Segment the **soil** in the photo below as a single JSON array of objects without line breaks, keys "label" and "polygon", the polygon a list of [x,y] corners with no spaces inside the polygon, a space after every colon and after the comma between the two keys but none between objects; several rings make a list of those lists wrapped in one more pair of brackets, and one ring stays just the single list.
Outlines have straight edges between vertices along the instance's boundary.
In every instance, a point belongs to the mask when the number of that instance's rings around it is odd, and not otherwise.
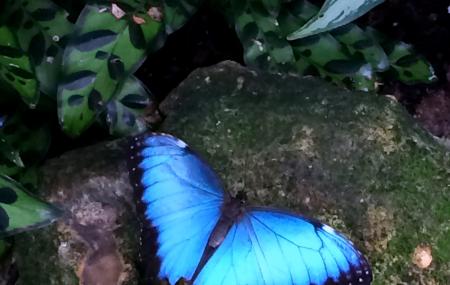
[{"label": "soil", "polygon": [[[409,86],[395,81],[386,81],[379,93],[394,95],[422,125],[435,136],[450,138],[450,18],[448,1],[442,0],[412,0],[407,2],[400,0],[390,0],[377,7],[358,21],[363,25],[371,25],[395,39],[412,44],[416,50],[431,62],[435,70],[439,80],[432,84],[422,84]],[[233,60],[243,64],[242,53],[242,48],[234,30],[220,13],[205,5],[193,17],[185,26],[170,36],[163,48],[148,58],[137,74],[150,88],[159,102],[187,76],[190,72],[199,67],[211,65],[224,60]]]}]

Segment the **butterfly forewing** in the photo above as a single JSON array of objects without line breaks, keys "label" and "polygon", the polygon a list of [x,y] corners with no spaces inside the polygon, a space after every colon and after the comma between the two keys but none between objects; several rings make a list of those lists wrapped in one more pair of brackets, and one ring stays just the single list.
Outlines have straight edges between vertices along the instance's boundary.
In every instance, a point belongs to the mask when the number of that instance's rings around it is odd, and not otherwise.
[{"label": "butterfly forewing", "polygon": [[143,207],[145,219],[155,228],[157,247],[156,254],[160,260],[158,278],[169,280],[170,284],[175,284],[181,277],[187,280],[191,278],[199,262],[210,235],[219,218],[222,201],[224,195],[219,180],[211,169],[181,141],[171,136],[163,134],[153,134],[149,136],[139,136],[132,139],[130,161],[130,175],[132,182],[139,192],[138,198]]}]

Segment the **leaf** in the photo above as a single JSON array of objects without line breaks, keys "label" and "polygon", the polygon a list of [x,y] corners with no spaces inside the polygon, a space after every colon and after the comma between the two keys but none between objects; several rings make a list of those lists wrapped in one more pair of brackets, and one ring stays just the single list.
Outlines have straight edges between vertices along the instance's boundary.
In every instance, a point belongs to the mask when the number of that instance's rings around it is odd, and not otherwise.
[{"label": "leaf", "polygon": [[399,80],[406,84],[427,83],[433,82],[437,80],[434,70],[430,63],[426,61],[423,57],[415,53],[410,45],[402,42],[400,42],[393,45],[392,50],[389,54],[389,59],[391,63],[392,68],[396,71],[393,75]]},{"label": "leaf", "polygon": [[203,3],[203,0],[165,0],[163,6],[164,15],[163,20],[165,28],[167,34],[170,34],[182,27],[197,10],[199,6]]},{"label": "leaf", "polygon": [[356,25],[351,23],[344,26],[338,28],[332,31],[331,34],[333,36],[340,42],[346,46],[352,55],[361,54],[368,63],[370,63],[373,69],[378,72],[387,70],[389,67],[389,61],[388,57],[378,42],[376,41],[362,29]]},{"label": "leaf", "polygon": [[329,31],[349,23],[363,15],[376,6],[382,3],[385,0],[327,0],[317,14],[305,24],[297,30],[287,36],[287,40],[294,40],[303,38],[325,32]]},{"label": "leaf", "polygon": [[104,110],[120,85],[128,76],[136,70],[143,60],[148,49],[157,45],[162,29],[162,24],[154,20],[147,14],[138,14],[144,23],[140,25],[135,23],[131,14],[127,14],[119,20],[112,14],[110,6],[86,5],[77,21],[75,34],[65,51],[63,63],[64,78],[58,88],[58,114],[61,126],[66,133],[72,136],[78,136],[92,124]]},{"label": "leaf", "polygon": [[21,96],[24,102],[28,104],[30,107],[34,108],[39,98],[39,85],[37,80],[28,55],[20,48],[10,28],[4,26],[0,26],[0,78],[2,79],[17,91]]},{"label": "leaf", "polygon": [[295,61],[293,51],[288,41],[282,36],[277,19],[272,17],[263,5],[255,2],[248,7],[242,7],[239,15],[236,19],[236,28],[244,48],[244,59],[247,64],[255,67],[272,71],[288,71],[293,69],[293,64]]},{"label": "leaf", "polygon": [[124,83],[116,93],[113,98],[106,106],[106,122],[109,128],[110,133],[114,135],[131,135],[143,132],[148,129],[148,125],[146,122],[144,117],[151,106],[155,104],[152,100],[152,96],[150,92],[143,83],[133,76],[130,76]]},{"label": "leaf", "polygon": [[[325,33],[291,41],[290,43],[294,52],[296,59],[301,64],[297,64],[297,69],[300,68],[300,72],[308,73],[311,68],[322,77],[339,85],[347,85],[358,90],[368,91],[375,89],[375,75],[371,66],[356,56],[349,54],[346,46],[345,46],[329,33]],[[289,33],[294,27],[292,23],[302,24],[314,14],[318,9],[307,1],[299,1],[283,7],[279,17],[280,29],[285,33]]]},{"label": "leaf", "polygon": [[276,17],[277,16],[281,5],[281,1],[277,0],[261,0],[262,3],[267,11],[274,17]]},{"label": "leaf", "polygon": [[0,174],[0,238],[10,235],[29,230],[45,226],[53,222],[61,216],[62,212],[55,207],[31,196],[25,190],[22,185],[8,177]]},{"label": "leaf", "polygon": [[40,184],[42,180],[42,174],[37,166],[32,166],[26,168],[17,175],[16,180],[22,184],[30,193],[38,193],[38,191]]},{"label": "leaf", "polygon": [[[13,115],[7,117],[4,122],[3,127],[0,128],[0,173],[10,176],[19,175],[31,167],[36,165],[41,162],[48,150],[50,143],[50,131],[44,119],[39,119],[39,114],[34,111],[26,111],[25,113],[21,112],[17,112]],[[18,159],[18,161],[13,160]]]},{"label": "leaf", "polygon": [[384,35],[378,31],[372,28],[367,28],[366,31],[373,39],[381,43],[387,54],[389,59],[391,68],[388,72],[394,77],[406,84],[427,83],[431,83],[437,80],[437,77],[431,64],[414,50],[412,46],[406,43],[399,41],[394,41],[389,39]]},{"label": "leaf", "polygon": [[7,252],[7,251],[11,245],[5,240],[0,240],[0,262],[1,262],[3,257]]},{"label": "leaf", "polygon": [[39,116],[39,113],[34,113],[31,111],[15,114],[7,119],[4,127],[0,131],[0,137],[2,137],[20,153],[20,157],[22,158],[25,165],[28,166],[34,165],[41,162],[48,150],[50,143],[51,134],[48,126],[44,119],[40,119],[33,116]]},{"label": "leaf", "polygon": [[24,165],[20,156],[19,152],[13,148],[1,134],[0,135],[0,155],[3,159],[8,161],[11,162],[18,167],[24,167]]},{"label": "leaf", "polygon": [[15,1],[9,0],[7,6],[8,7],[7,24],[15,31],[19,43],[23,50],[29,54],[36,72],[36,76],[40,83],[40,90],[48,95],[56,95],[57,82],[59,78],[62,58],[62,52],[69,36],[73,31],[73,26],[67,19],[67,12],[49,0],[43,0],[25,1],[21,0]]}]

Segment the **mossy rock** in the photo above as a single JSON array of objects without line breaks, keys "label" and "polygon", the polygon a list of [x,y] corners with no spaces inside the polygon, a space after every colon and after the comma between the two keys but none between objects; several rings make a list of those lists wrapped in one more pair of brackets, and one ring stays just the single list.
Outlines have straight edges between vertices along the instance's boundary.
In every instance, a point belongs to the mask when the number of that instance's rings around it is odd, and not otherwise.
[{"label": "mossy rock", "polygon": [[[231,62],[226,62],[193,72],[161,105],[161,110],[167,117],[161,129],[185,140],[209,162],[223,180],[227,190],[234,194],[244,189],[252,204],[267,205],[290,209],[316,218],[337,228],[349,236],[368,257],[373,267],[375,284],[450,284],[450,154],[426,132],[420,128],[405,110],[395,100],[374,94],[353,92],[338,88],[315,78],[270,74],[250,70]],[[428,257],[432,257],[432,264],[427,264]]]},{"label": "mossy rock", "polygon": [[[253,71],[230,61],[195,71],[162,103],[161,111],[167,116],[161,129],[185,140],[209,162],[223,180],[226,190],[233,194],[241,190],[246,191],[250,203],[287,208],[330,224],[350,237],[368,257],[373,267],[375,284],[450,284],[450,154],[417,124],[397,102],[385,97],[343,90],[315,78],[290,75],[276,75]],[[139,278],[135,268],[138,257],[138,229],[126,167],[123,140],[73,151],[50,161],[43,168],[43,196],[66,210],[66,217],[51,227],[17,236],[15,255],[20,276],[20,284],[85,284],[126,285],[137,284]],[[426,266],[426,257],[433,257],[431,265]],[[105,277],[102,281],[111,283],[98,283],[97,276]],[[115,282],[108,280],[113,275]]]},{"label": "mossy rock", "polygon": [[68,152],[60,157],[47,161],[42,168],[43,183],[40,193],[44,199],[53,203],[64,211],[64,216],[56,223],[46,228],[17,235],[14,255],[17,262],[19,277],[18,285],[44,284],[49,285],[138,285],[138,274],[135,266],[138,260],[139,226],[135,211],[132,188],[129,183],[125,159],[126,158],[124,140],[118,140]]}]

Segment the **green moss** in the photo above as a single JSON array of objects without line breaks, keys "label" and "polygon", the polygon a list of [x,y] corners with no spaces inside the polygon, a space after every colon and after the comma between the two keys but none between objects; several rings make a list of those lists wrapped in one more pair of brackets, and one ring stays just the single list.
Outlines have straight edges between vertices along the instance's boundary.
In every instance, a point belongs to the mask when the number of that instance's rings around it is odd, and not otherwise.
[{"label": "green moss", "polygon": [[[62,281],[64,284],[78,284],[79,282],[78,278],[69,265],[61,263],[54,254],[54,252],[58,252],[58,243],[59,237],[53,235],[58,232],[55,230],[56,224],[37,231],[16,235],[16,240],[15,255],[21,265],[20,270],[20,275],[19,284],[25,285],[32,284],[37,284],[60,285]],[[46,257],[46,260],[42,260],[41,262],[45,263],[45,271],[36,270],[37,265],[32,262],[27,262],[27,260],[36,260],[35,256],[41,256]]]},{"label": "green moss", "polygon": [[[226,189],[231,192],[245,190],[251,202],[290,209],[321,219],[349,235],[368,256],[373,266],[376,284],[445,284],[449,277],[449,259],[450,155],[416,124],[406,111],[393,100],[372,94],[351,92],[331,86],[317,79],[283,75],[273,75],[251,71],[229,62],[194,72],[172,96],[163,103],[162,110],[168,115],[162,129],[183,138],[206,158],[223,179]],[[420,269],[412,263],[412,255],[416,247],[424,244],[432,247],[433,263],[428,269]]]}]

